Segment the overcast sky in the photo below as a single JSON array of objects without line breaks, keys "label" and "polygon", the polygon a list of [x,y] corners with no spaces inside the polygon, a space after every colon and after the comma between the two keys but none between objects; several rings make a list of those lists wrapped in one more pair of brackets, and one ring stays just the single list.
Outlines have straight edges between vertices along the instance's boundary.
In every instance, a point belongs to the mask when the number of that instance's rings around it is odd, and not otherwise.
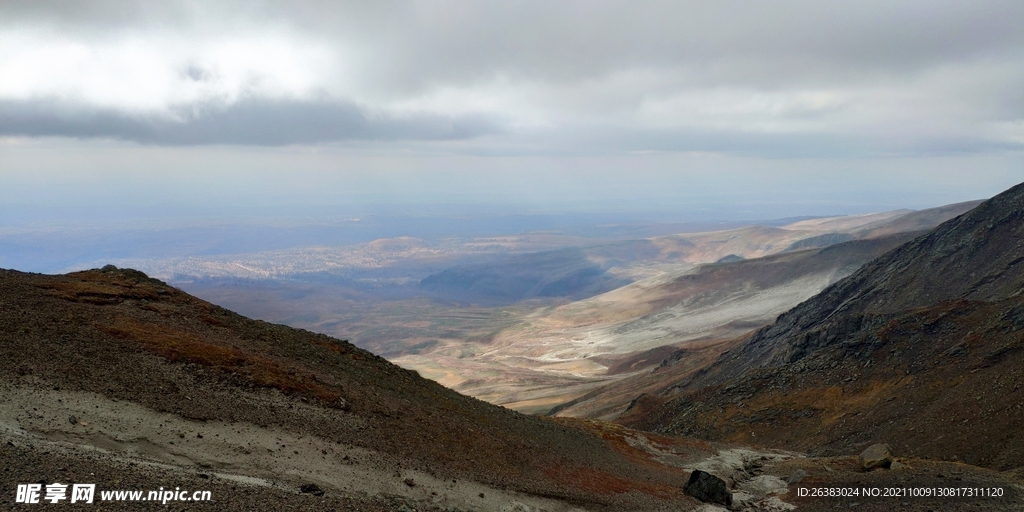
[{"label": "overcast sky", "polygon": [[919,208],[992,195],[1024,179],[1024,2],[944,1],[772,2],[565,2],[113,1],[3,0],[0,11],[0,215],[24,221],[43,211],[84,212],[146,216],[195,211],[236,211],[270,216],[304,206],[481,204],[540,210],[665,210],[687,215],[742,218]]}]

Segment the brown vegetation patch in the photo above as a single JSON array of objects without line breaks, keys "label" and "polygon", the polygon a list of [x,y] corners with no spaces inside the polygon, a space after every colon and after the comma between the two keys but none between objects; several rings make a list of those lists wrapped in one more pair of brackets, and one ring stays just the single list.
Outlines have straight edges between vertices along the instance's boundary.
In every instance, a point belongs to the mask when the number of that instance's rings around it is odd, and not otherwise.
[{"label": "brown vegetation patch", "polygon": [[562,417],[549,417],[550,420],[568,427],[587,432],[601,439],[618,452],[635,462],[648,464],[655,463],[653,454],[635,447],[627,441],[627,436],[631,433],[640,434],[618,424],[605,421]]},{"label": "brown vegetation patch", "polygon": [[[872,380],[858,386],[819,386],[796,389],[789,392],[771,392],[755,395],[746,400],[724,406],[724,413],[713,414],[707,418],[723,431],[733,431],[722,439],[730,442],[757,443],[759,435],[762,439],[776,436],[780,423],[792,428],[789,418],[815,417],[814,423],[801,425],[805,428],[813,428],[817,432],[831,428],[851,417],[869,413],[872,407],[899,388],[905,379],[894,379],[886,381]],[[813,437],[816,432],[805,432],[800,436]]]},{"label": "brown vegetation patch", "polygon": [[344,355],[352,352],[350,346],[346,346],[335,343],[329,340],[330,339],[324,340],[315,339],[311,341],[314,345],[335,353]]},{"label": "brown vegetation patch", "polygon": [[161,297],[153,287],[134,286],[130,283],[122,281],[102,281],[84,278],[80,275],[78,279],[47,282],[37,285],[41,288],[50,290],[51,295],[66,300],[102,305],[115,303],[129,299],[141,300],[139,299],[156,300]]},{"label": "brown vegetation patch", "polygon": [[684,438],[671,438],[651,433],[629,429],[619,424],[606,421],[564,417],[548,417],[556,423],[588,433],[603,440],[606,444],[629,461],[639,466],[653,469],[665,476],[673,475],[681,482],[685,480],[686,473],[682,469],[662,463],[659,459],[667,453],[677,456],[702,457],[714,452],[708,442]]},{"label": "brown vegetation patch", "polygon": [[228,373],[242,376],[261,386],[275,388],[285,392],[314,397],[328,403],[334,403],[341,397],[338,393],[318,381],[316,376],[287,367],[267,357],[251,353],[234,346],[226,346],[206,341],[199,336],[184,330],[171,328],[161,325],[143,322],[127,317],[118,317],[110,324],[96,324],[98,329],[111,335],[137,342],[145,349],[175,362],[188,362],[204,365]]},{"label": "brown vegetation patch", "polygon": [[634,492],[641,493],[663,499],[678,499],[684,497],[681,488],[665,484],[658,484],[625,478],[591,468],[583,467],[570,467],[554,466],[545,469],[544,473],[550,478],[560,484],[568,486],[588,494],[609,497]]}]

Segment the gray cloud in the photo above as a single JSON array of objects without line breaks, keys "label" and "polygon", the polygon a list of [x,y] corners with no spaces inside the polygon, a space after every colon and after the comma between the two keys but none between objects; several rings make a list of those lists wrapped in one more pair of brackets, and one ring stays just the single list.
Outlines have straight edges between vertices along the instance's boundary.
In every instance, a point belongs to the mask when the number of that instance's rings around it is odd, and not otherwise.
[{"label": "gray cloud", "polygon": [[1024,31],[1018,30],[1024,17],[1024,4],[1018,1],[869,1],[838,3],[808,0],[769,2],[682,2],[674,1],[506,2],[342,2],[325,0],[248,2],[236,1],[204,2],[95,1],[66,3],[58,0],[7,0],[0,8],[1,25],[42,24],[107,38],[113,31],[162,29],[188,34],[256,32],[268,26],[285,26],[320,39],[354,47],[371,57],[375,85],[402,89],[445,82],[475,80],[498,71],[550,80],[572,80],[605,75],[617,69],[639,67],[691,68],[695,83],[758,83],[767,87],[812,78],[826,82],[872,77],[880,73],[906,75],[938,63],[983,58],[1012,53],[1019,57],[1024,45]]},{"label": "gray cloud", "polygon": [[371,113],[351,102],[250,99],[227,105],[177,106],[175,118],[157,114],[132,114],[120,110],[53,100],[0,101],[0,136],[63,137],[82,139],[104,138],[168,146],[224,144],[268,146],[301,145],[350,141],[418,141],[423,144],[445,141],[459,142],[487,135],[505,135],[503,139],[469,147],[446,147],[450,151],[493,157],[530,155],[567,156],[604,155],[627,152],[707,152],[771,158],[869,157],[958,154],[1024,149],[1024,144],[989,139],[982,134],[943,134],[921,135],[908,140],[893,139],[884,134],[812,133],[774,133],[729,129],[655,128],[581,125],[514,134],[496,120],[482,115],[443,116],[422,114],[401,116]]},{"label": "gray cloud", "polygon": [[0,101],[0,135],[41,137],[108,138],[151,144],[176,145],[229,144],[246,145],[268,145],[312,144],[351,140],[460,140],[497,132],[500,127],[482,116],[443,117],[432,115],[396,116],[369,114],[352,103],[251,99],[224,106],[179,107],[180,120],[161,115],[134,115],[117,110],[51,100],[15,101]]},{"label": "gray cloud", "polygon": [[[126,38],[135,42],[158,36],[198,44],[191,54],[167,59],[183,82],[222,87],[208,98],[218,99],[237,92],[214,63],[203,63],[203,41],[288,37],[328,51],[335,68],[310,70],[309,88],[326,91],[324,100],[304,100],[303,91],[253,92],[238,84],[243,100],[231,105],[214,101],[176,122],[166,115],[186,111],[171,100],[163,108],[90,104],[70,93],[51,101],[48,90],[29,97],[0,97],[0,134],[37,136],[108,137],[158,144],[311,144],[341,140],[458,140],[495,133],[542,153],[624,150],[713,151],[765,156],[837,156],[1017,150],[1024,139],[1024,34],[1024,3],[1017,0],[976,1],[743,2],[613,1],[562,2],[264,1],[111,1],[8,0],[0,4],[0,31],[40,26],[86,45]],[[667,105],[659,118],[642,109],[652,104]],[[813,96],[836,97],[834,104],[814,105]],[[691,98],[676,111],[668,110],[675,98]]]}]

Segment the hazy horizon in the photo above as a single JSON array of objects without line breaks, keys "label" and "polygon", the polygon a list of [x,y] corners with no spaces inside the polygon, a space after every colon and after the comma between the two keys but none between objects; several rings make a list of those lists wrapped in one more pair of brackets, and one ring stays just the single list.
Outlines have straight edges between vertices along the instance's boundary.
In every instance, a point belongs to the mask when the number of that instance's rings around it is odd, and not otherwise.
[{"label": "hazy horizon", "polygon": [[323,223],[347,216],[380,215],[608,215],[659,222],[728,221],[918,209],[989,197],[1024,179],[1024,7],[1015,2],[871,2],[828,6],[815,2],[682,4],[613,2],[488,4],[393,2],[169,2],[65,3],[15,0],[0,6],[0,230],[98,226],[178,227],[203,223]]}]

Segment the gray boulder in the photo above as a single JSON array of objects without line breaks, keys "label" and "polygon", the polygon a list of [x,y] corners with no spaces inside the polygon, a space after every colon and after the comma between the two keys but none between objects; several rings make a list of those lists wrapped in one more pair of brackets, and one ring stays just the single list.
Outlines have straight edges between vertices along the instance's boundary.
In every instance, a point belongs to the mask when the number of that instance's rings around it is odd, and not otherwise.
[{"label": "gray boulder", "polygon": [[859,459],[862,471],[869,471],[880,468],[884,468],[888,469],[892,464],[894,459],[891,452],[891,448],[886,444],[876,444],[869,447],[860,454]]},{"label": "gray boulder", "polygon": [[728,489],[725,481],[718,477],[706,472],[699,470],[693,470],[687,483],[684,487],[684,492],[703,502],[720,504],[729,507],[732,505],[733,498],[732,494]]}]

